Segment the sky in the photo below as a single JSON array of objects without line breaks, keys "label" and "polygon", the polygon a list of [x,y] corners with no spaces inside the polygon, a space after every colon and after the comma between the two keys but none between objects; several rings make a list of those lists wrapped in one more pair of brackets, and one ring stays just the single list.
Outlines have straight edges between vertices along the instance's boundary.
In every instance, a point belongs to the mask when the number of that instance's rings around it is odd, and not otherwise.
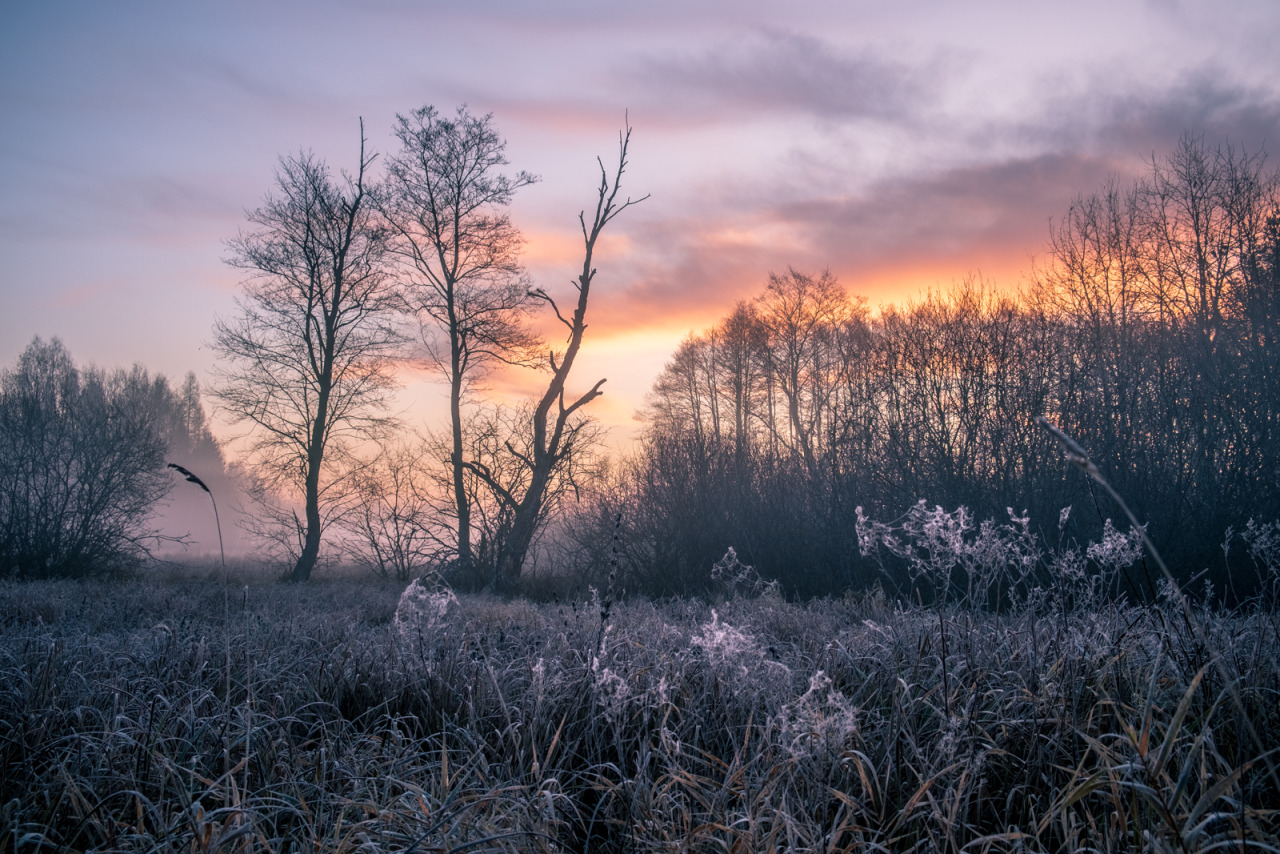
[{"label": "sky", "polygon": [[[1254,149],[1280,147],[1280,12],[1275,0],[1078,0],[1072,4],[994,0],[809,0],[736,2],[571,0],[446,3],[401,1],[0,2],[0,365],[10,366],[33,336],[60,337],[79,363],[111,367],[139,363],[179,381],[188,370],[210,383],[212,323],[233,315],[243,273],[226,265],[227,244],[269,191],[279,156],[310,149],[338,170],[356,165],[360,119],[375,151],[392,152],[394,117],[426,104],[493,114],[512,166],[542,178],[520,192],[510,214],[527,239],[525,261],[537,284],[563,296],[582,261],[577,213],[594,203],[599,157],[610,166],[625,121],[634,129],[623,193],[650,197],[611,224],[598,250],[587,337],[574,382],[584,389],[606,376],[605,396],[591,408],[625,442],[648,388],[678,343],[761,291],[770,271],[830,269],[847,288],[876,304],[902,303],[976,273],[1006,288],[1025,282],[1046,244],[1050,221],[1113,174],[1127,180],[1189,133]],[[435,418],[446,392],[408,369],[397,406],[419,422]],[[491,392],[509,399],[533,389],[528,381],[506,377]]]}]

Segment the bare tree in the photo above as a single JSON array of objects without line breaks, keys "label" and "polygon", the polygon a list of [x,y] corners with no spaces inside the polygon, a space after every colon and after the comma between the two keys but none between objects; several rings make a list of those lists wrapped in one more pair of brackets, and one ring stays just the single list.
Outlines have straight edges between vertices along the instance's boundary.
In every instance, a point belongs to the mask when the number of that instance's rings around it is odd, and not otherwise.
[{"label": "bare tree", "polygon": [[354,446],[377,436],[386,423],[382,410],[393,382],[390,367],[395,349],[402,341],[394,326],[395,303],[384,268],[385,233],[371,207],[367,173],[375,155],[366,154],[362,123],[359,163],[355,175],[336,180],[324,162],[308,152],[280,159],[274,192],[247,219],[257,228],[229,240],[232,266],[251,271],[237,317],[216,322],[214,349],[225,361],[216,397],[234,422],[248,426],[248,461],[265,490],[288,501],[302,499],[305,519],[295,520],[298,551],[290,578],[307,581],[317,560],[323,532],[341,508],[349,483],[342,470]]},{"label": "bare tree", "polygon": [[538,180],[523,170],[510,177],[497,171],[507,164],[505,146],[489,115],[474,117],[463,105],[452,119],[441,117],[434,107],[424,106],[408,116],[399,115],[396,133],[403,147],[389,162],[384,212],[394,233],[393,250],[406,265],[411,280],[404,289],[410,308],[419,318],[429,360],[449,383],[451,439],[449,457],[457,524],[457,558],[464,570],[473,561],[471,503],[467,487],[463,405],[469,388],[497,363],[526,364],[532,360],[538,340],[523,324],[532,305],[527,279],[518,259],[523,240],[506,212],[517,190]]},{"label": "bare tree", "polygon": [[709,367],[712,360],[707,356],[716,343],[707,336],[699,336],[691,333],[679,346],[655,381],[648,395],[644,416],[654,426],[672,433],[688,434],[699,447],[705,447],[709,434],[715,435],[711,406],[716,397],[716,377]]},{"label": "bare tree", "polygon": [[739,460],[745,458],[750,442],[754,421],[760,419],[764,386],[763,377],[768,334],[752,304],[741,300],[729,315],[723,319],[718,329],[718,337],[722,351],[720,366],[733,417],[733,429],[735,453]]},{"label": "bare tree", "polygon": [[439,515],[427,491],[430,480],[430,449],[424,442],[398,444],[384,448],[367,466],[361,468],[353,478],[356,499],[350,512],[344,514],[339,523],[347,535],[344,545],[351,558],[383,578],[407,581],[428,567],[439,550],[440,540],[435,521]]},{"label": "bare tree", "polygon": [[782,443],[802,458],[811,476],[817,476],[819,446],[831,396],[836,390],[840,366],[838,342],[839,330],[854,317],[865,315],[865,306],[854,303],[828,270],[815,277],[790,269],[786,275],[770,274],[765,292],[759,300],[759,317],[768,334],[766,356],[769,368],[783,396],[787,410],[787,434]]},{"label": "bare tree", "polygon": [[546,390],[539,399],[525,428],[526,440],[518,444],[508,440],[506,447],[520,462],[524,470],[519,489],[512,491],[484,464],[475,462],[468,464],[511,512],[511,524],[498,550],[495,583],[507,587],[519,579],[545,509],[555,476],[569,466],[591,432],[589,422],[578,416],[581,409],[602,394],[603,378],[571,402],[566,402],[565,389],[587,328],[586,315],[592,282],[597,271],[592,265],[595,246],[606,225],[627,208],[648,198],[619,200],[618,195],[626,165],[631,129],[628,125],[619,137],[619,159],[612,180],[601,159],[597,206],[590,227],[585,223],[585,211],[579,217],[584,243],[584,261],[576,281],[577,301],[572,314],[567,319],[552,296],[540,288],[531,293],[547,304],[568,333],[564,352],[550,352],[546,359],[552,375]]}]

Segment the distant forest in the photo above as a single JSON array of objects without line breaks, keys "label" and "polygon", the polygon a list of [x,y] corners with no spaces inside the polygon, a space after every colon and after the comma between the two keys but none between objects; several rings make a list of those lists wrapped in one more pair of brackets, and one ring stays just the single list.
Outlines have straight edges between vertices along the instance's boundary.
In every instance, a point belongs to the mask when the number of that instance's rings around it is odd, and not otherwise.
[{"label": "distant forest", "polygon": [[[1185,578],[1208,568],[1219,589],[1252,575],[1244,548],[1230,549],[1231,530],[1280,517],[1280,209],[1276,173],[1264,167],[1264,156],[1184,136],[1177,148],[1131,185],[1115,181],[1079,197],[1050,228],[1047,254],[1031,282],[1015,294],[974,277],[910,304],[873,313],[828,273],[773,273],[756,299],[738,303],[716,327],[685,340],[649,394],[643,447],[618,476],[606,513],[622,514],[632,571],[662,589],[687,588],[733,544],[739,557],[797,592],[813,595],[881,581],[881,568],[860,556],[855,511],[888,521],[907,512],[919,501],[1002,523],[1026,513],[1047,539],[1099,540],[1107,519],[1123,520],[1115,505],[1082,472],[1064,464],[1062,449],[1032,421],[1044,414],[1075,438],[1130,505]],[[1239,578],[1223,577],[1227,564],[1240,568]],[[1063,509],[1072,508],[1063,531],[1057,526]]]},{"label": "distant forest", "polygon": [[[214,343],[226,366],[214,390],[219,405],[260,437],[240,462],[261,510],[253,515],[281,567],[303,581],[315,560],[354,563],[402,580],[433,570],[460,586],[534,591],[539,583],[660,594],[700,592],[714,584],[713,566],[776,582],[787,595],[808,597],[879,585],[916,598],[907,559],[867,553],[868,519],[886,531],[931,511],[958,520],[972,542],[999,527],[1060,551],[1128,529],[1118,509],[1033,421],[1044,415],[1076,440],[1132,507],[1180,576],[1230,599],[1250,595],[1258,528],[1280,517],[1280,181],[1259,153],[1187,136],[1132,184],[1115,180],[1083,194],[1050,226],[1046,251],[1030,281],[1015,290],[972,277],[903,305],[874,310],[827,271],[797,267],[766,274],[758,296],[729,307],[718,325],[685,339],[657,379],[640,414],[644,433],[632,454],[606,460],[588,407],[601,385],[572,401],[563,392],[584,331],[596,235],[633,201],[618,195],[629,133],[622,135],[617,172],[601,171],[602,189],[582,220],[585,258],[574,311],[529,284],[516,256],[520,238],[505,214],[513,193],[535,176],[502,176],[503,146],[488,117],[445,118],[428,107],[400,120],[401,150],[377,179],[362,148],[359,171],[339,181],[314,158],[282,159],[276,193],[229,246],[250,277],[239,317],[218,323]],[[138,559],[146,552],[148,511],[172,484],[162,466],[175,447],[211,446],[201,459],[221,466],[192,377],[179,391],[142,373],[77,372],[60,344],[37,341],[0,379],[0,568],[19,577],[95,574]],[[406,357],[428,364],[451,386],[451,425],[414,432],[384,416],[391,368]],[[475,392],[486,368],[502,361],[543,371],[548,393],[524,407],[494,407]],[[328,377],[316,372],[316,338],[347,323],[360,347]],[[436,195],[459,150],[483,181],[447,199]],[[331,254],[314,263],[315,247],[289,255],[290,234],[317,235],[316,221],[333,225]],[[538,341],[526,324],[535,308],[553,314],[566,329],[567,343]],[[1154,574],[1137,572],[1113,590],[1137,599],[1157,595]],[[90,484],[116,501],[70,496],[63,484]],[[348,314],[322,314],[343,299],[354,281],[360,303]],[[1053,585],[1052,564],[1040,558],[1029,583]],[[264,373],[262,354],[290,348],[288,358]],[[439,228],[441,205],[471,231]],[[76,530],[92,531],[88,545],[68,547]]]}]

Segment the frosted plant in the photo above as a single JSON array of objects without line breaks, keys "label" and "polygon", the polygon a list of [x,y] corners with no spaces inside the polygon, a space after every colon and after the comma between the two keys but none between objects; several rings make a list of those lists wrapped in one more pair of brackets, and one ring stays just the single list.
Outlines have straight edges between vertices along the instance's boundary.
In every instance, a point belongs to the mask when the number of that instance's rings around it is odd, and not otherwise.
[{"label": "frosted plant", "polygon": [[1280,576],[1280,521],[1259,524],[1251,518],[1240,535],[1245,542],[1248,553],[1260,570],[1275,578]]},{"label": "frosted plant", "polygon": [[700,633],[691,638],[693,646],[702,649],[708,660],[718,667],[729,669],[740,669],[742,675],[746,675],[749,669],[747,662],[762,658],[762,653],[757,642],[751,637],[734,627],[721,622],[717,611],[712,609],[712,622],[703,625]]},{"label": "frosted plant", "polygon": [[616,725],[622,722],[625,710],[633,695],[631,687],[625,679],[610,668],[600,666],[599,658],[593,658],[592,677],[593,695],[597,704],[609,720]]},{"label": "frosted plant", "polygon": [[672,704],[672,696],[671,687],[665,674],[659,680],[658,685],[652,688],[648,699],[653,706],[657,708],[663,708]]},{"label": "frosted plant", "polygon": [[855,530],[858,538],[860,554],[864,557],[868,557],[877,552],[880,545],[884,544],[889,551],[896,554],[898,546],[897,540],[893,535],[892,526],[867,518],[861,505],[854,509],[856,515]]},{"label": "frosted plant", "polygon": [[1077,607],[1088,608],[1097,603],[1103,592],[1102,577],[1089,571],[1088,558],[1076,545],[1061,546],[1050,555],[1049,566],[1053,578],[1054,608],[1060,610],[1072,603]]},{"label": "frosted plant", "polygon": [[659,729],[659,741],[663,753],[669,758],[675,758],[680,757],[683,753],[683,744],[677,735],[664,725]]},{"label": "frosted plant", "polygon": [[784,664],[767,660],[765,651],[754,637],[730,625],[721,622],[717,612],[712,609],[712,622],[703,624],[700,633],[691,638],[692,645],[701,650],[714,669],[720,672],[722,676],[743,677],[755,674],[762,675],[770,669],[790,673]]},{"label": "frosted plant", "polygon": [[947,763],[955,759],[957,749],[965,728],[965,722],[963,718],[951,714],[940,728],[940,737],[938,743],[938,748]]},{"label": "frosted plant", "polygon": [[951,586],[952,571],[957,568],[965,547],[964,535],[972,529],[972,522],[968,509],[962,506],[948,514],[939,504],[930,510],[922,499],[908,513],[901,527],[904,534],[910,537],[912,542],[904,548],[902,556],[907,558],[916,578],[926,577],[942,600],[946,599]]},{"label": "frosted plant", "polygon": [[797,759],[811,759],[826,756],[839,756],[858,735],[858,710],[846,695],[834,688],[833,682],[821,669],[810,678],[808,690],[802,695],[784,706],[776,719],[776,725],[792,756]]},{"label": "frosted plant", "polygon": [[892,526],[868,520],[861,507],[856,509],[856,528],[861,553],[866,556],[878,551],[880,545],[892,554],[906,561],[913,580],[927,579],[940,601],[945,599],[951,586],[951,575],[958,565],[960,552],[964,549],[964,535],[972,526],[967,508],[958,508],[954,515],[946,513],[940,505],[930,510],[923,498],[908,511],[896,529]]},{"label": "frosted plant", "polygon": [[1036,536],[1030,531],[1030,518],[1007,507],[1009,522],[1002,525],[988,519],[975,528],[970,511],[962,506],[950,512],[937,505],[931,508],[922,499],[910,509],[896,526],[869,520],[860,507],[855,510],[860,553],[865,556],[877,553],[881,545],[891,554],[904,560],[914,581],[926,580],[941,603],[952,595],[958,573],[963,584],[963,598],[971,604],[989,605],[993,592],[997,600],[1003,591],[1023,583],[1043,560],[1043,551]]},{"label": "frosted plant", "polygon": [[1118,533],[1111,520],[1107,519],[1104,523],[1104,529],[1101,541],[1088,546],[1086,555],[1100,567],[1105,577],[1111,575],[1136,563],[1142,554],[1143,548],[1142,539],[1144,530],[1140,528],[1132,528],[1125,534]]},{"label": "frosted plant", "polygon": [[723,557],[712,566],[711,578],[720,583],[732,598],[777,597],[781,591],[778,580],[765,581],[753,567],[740,562],[734,548],[730,546]]},{"label": "frosted plant", "polygon": [[545,696],[546,678],[546,666],[544,658],[539,657],[531,669],[531,685],[536,705],[540,706]]},{"label": "frosted plant", "polygon": [[[1105,522],[1102,540],[1084,549],[1061,543],[1072,508],[1063,508],[1058,515],[1059,545],[1048,552],[1032,529],[1029,516],[1006,507],[1007,523],[985,520],[976,526],[968,509],[962,506],[951,512],[920,500],[894,525],[869,520],[860,507],[856,511],[860,553],[867,556],[878,553],[880,548],[905,561],[913,582],[926,581],[940,603],[955,597],[972,606],[986,607],[1009,598],[1025,607],[1051,604],[1056,608],[1086,608],[1095,605],[1104,594],[1107,584],[1117,573],[1138,561],[1143,553],[1144,528],[1133,528],[1121,534],[1109,519]],[[1274,558],[1280,561],[1280,523],[1273,529],[1259,532],[1258,542],[1272,544]],[[1047,588],[1028,588],[1039,567],[1048,567],[1052,579]],[[1089,561],[1098,567],[1098,574],[1089,573]]]},{"label": "frosted plant", "polygon": [[424,576],[411,582],[402,593],[397,606],[393,622],[397,633],[404,642],[418,641],[443,622],[451,607],[459,603],[451,589],[437,576]]},{"label": "frosted plant", "polygon": [[593,699],[609,720],[615,724],[621,723],[628,704],[633,701],[642,701],[644,697],[635,692],[625,677],[612,669],[609,665],[612,658],[610,639],[613,634],[614,626],[609,624],[602,629],[597,650],[590,656],[589,681]]},{"label": "frosted plant", "polygon": [[1017,588],[1031,576],[1044,559],[1044,553],[1037,536],[1031,532],[1029,515],[1025,511],[1020,515],[1010,506],[1006,510],[1010,522],[997,526],[994,521],[986,520],[981,524],[978,534],[960,553],[960,560],[967,573],[968,581],[967,597],[971,603],[987,604],[991,602],[993,590],[997,601],[1003,591]]},{"label": "frosted plant", "polygon": [[1045,608],[1065,612],[1068,608],[1093,602],[1100,591],[1097,576],[1089,572],[1088,560],[1084,552],[1073,542],[1065,542],[1065,532],[1073,507],[1068,505],[1059,510],[1057,546],[1042,554],[1041,559],[1048,570],[1049,583],[1047,587],[1037,586],[1030,589],[1020,604],[1027,610],[1035,611]]}]

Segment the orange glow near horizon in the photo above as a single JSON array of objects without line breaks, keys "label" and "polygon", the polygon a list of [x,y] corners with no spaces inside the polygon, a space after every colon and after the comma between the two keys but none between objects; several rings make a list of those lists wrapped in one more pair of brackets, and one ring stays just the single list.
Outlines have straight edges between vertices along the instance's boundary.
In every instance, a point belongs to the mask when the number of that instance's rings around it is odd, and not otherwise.
[{"label": "orange glow near horizon", "polygon": [[[641,425],[635,417],[652,385],[682,340],[691,334],[703,334],[731,312],[735,301],[752,299],[761,294],[768,271],[761,271],[759,277],[736,288],[710,288],[707,299],[671,312],[628,313],[624,298],[588,314],[588,330],[570,381],[569,396],[582,393],[599,379],[606,379],[602,397],[591,404],[589,412],[611,431],[609,445],[623,450],[637,437]],[[1030,267],[1030,260],[1008,259],[997,265],[989,253],[982,264],[903,264],[895,267],[837,275],[852,296],[865,297],[873,311],[891,304],[901,306],[925,298],[930,291],[941,292],[973,274],[1005,291],[1021,286]],[[447,391],[424,365],[403,367],[400,374],[406,385],[402,394],[415,422],[441,430],[447,423]],[[491,403],[514,405],[536,399],[546,387],[547,372],[503,366],[490,374],[473,392],[475,398]],[[537,237],[538,259],[571,258],[568,239],[542,233]],[[561,347],[563,329],[548,311],[538,314],[537,325],[552,347]],[[574,245],[571,253],[580,253],[580,246]]]},{"label": "orange glow near horizon", "polygon": [[536,268],[556,268],[563,267],[567,270],[572,269],[574,262],[580,263],[582,251],[582,237],[573,232],[561,230],[533,231],[526,229],[522,232],[525,240],[521,253],[522,261],[526,266]]},{"label": "orange glow near horizon", "polygon": [[1003,258],[987,254],[971,258],[973,263],[904,265],[862,273],[856,276],[840,277],[851,295],[866,297],[873,310],[891,305],[902,306],[924,299],[930,292],[944,292],[953,286],[971,277],[979,278],[1002,291],[1012,291],[1024,285],[1031,268],[1030,260]]}]

